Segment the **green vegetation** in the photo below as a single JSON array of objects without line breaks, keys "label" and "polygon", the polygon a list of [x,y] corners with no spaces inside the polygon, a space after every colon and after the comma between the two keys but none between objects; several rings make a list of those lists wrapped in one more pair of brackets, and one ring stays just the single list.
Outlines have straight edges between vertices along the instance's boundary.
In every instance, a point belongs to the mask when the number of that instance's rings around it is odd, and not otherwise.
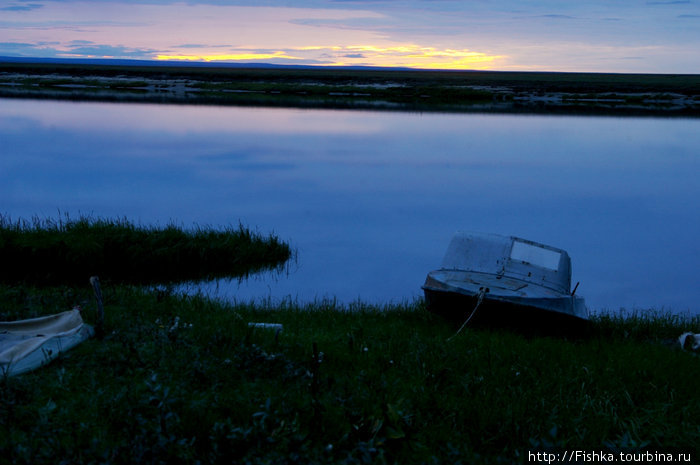
[{"label": "green vegetation", "polygon": [[[241,226],[220,232],[207,228],[139,228],[125,220],[79,219],[12,221],[5,216],[0,222],[0,251],[6,264],[0,286],[0,320],[30,318],[80,307],[87,322],[95,323],[97,305],[86,280],[95,273],[104,279],[105,336],[87,341],[36,372],[0,379],[0,456],[9,463],[349,463],[526,463],[530,451],[600,450],[607,451],[675,450],[697,455],[700,436],[696,414],[700,407],[695,381],[700,375],[697,357],[672,346],[679,333],[700,327],[700,320],[670,316],[596,317],[589,338],[573,340],[529,337],[499,330],[467,330],[451,340],[456,328],[425,310],[422,302],[381,307],[323,302],[308,305],[224,303],[199,295],[175,294],[168,282],[247,273],[257,268],[278,266],[290,256],[289,248],[273,237],[264,241]],[[255,322],[282,324],[282,332],[248,325]]]},{"label": "green vegetation", "polygon": [[[598,450],[603,451],[675,451],[698,455],[700,397],[696,394],[700,368],[697,357],[666,344],[687,329],[698,329],[700,320],[661,315],[595,318],[592,337],[576,341],[551,338],[529,338],[504,331],[468,330],[448,342],[456,328],[424,310],[422,302],[381,308],[358,304],[343,307],[335,303],[259,305],[220,303],[201,296],[175,295],[164,289],[149,292],[132,286],[105,285],[106,338],[87,341],[44,368],[24,375],[0,380],[0,450],[6,463],[349,463],[528,463],[528,451]],[[0,286],[0,299],[5,318],[53,313],[79,304],[89,322],[96,308],[88,284],[81,287]],[[249,322],[280,323],[284,331],[251,328]]]},{"label": "green vegetation", "polygon": [[274,236],[263,238],[240,225],[236,228],[229,227],[222,230],[200,227],[187,231],[171,224],[163,228],[137,226],[126,220],[112,220],[84,217],[75,220],[70,218],[22,220],[13,221],[8,217],[0,215],[0,255],[6,265],[0,268],[0,282],[20,282],[48,284],[83,284],[89,276],[97,275],[107,281],[138,284],[165,283],[226,277],[240,277],[262,269],[282,266],[291,256],[291,249]]},{"label": "green vegetation", "polygon": [[696,116],[700,113],[700,75],[669,75],[468,71],[440,71],[389,69],[297,68],[293,67],[265,68],[175,66],[140,66],[0,63],[0,96],[18,97],[217,104],[240,105],[383,109],[433,111],[474,111],[638,115],[663,115]]}]

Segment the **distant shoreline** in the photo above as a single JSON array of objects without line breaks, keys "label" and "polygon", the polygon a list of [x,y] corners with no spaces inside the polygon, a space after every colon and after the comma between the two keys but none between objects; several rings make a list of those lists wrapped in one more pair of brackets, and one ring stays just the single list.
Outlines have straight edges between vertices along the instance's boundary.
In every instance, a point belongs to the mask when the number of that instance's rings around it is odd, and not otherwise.
[{"label": "distant shoreline", "polygon": [[4,61],[0,58],[0,98],[39,98],[73,100],[288,107],[367,109],[406,111],[474,112],[646,116],[700,117],[700,75],[673,75],[531,72],[441,71],[372,68],[200,66],[139,63],[135,65],[50,62],[39,63]]}]

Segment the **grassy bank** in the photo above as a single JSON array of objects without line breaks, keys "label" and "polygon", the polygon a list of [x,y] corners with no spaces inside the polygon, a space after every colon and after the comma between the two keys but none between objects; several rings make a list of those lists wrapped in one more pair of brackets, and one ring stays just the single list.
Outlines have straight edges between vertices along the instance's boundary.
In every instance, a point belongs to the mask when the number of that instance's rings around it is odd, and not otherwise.
[{"label": "grassy bank", "polygon": [[[6,265],[0,288],[0,320],[25,319],[80,307],[87,322],[96,322],[97,305],[87,277],[101,272],[105,315],[105,337],[88,340],[43,368],[20,376],[0,378],[0,462],[16,464],[59,463],[161,463],[166,464],[229,463],[528,463],[528,452],[585,450],[613,453],[651,450],[681,452],[698,458],[700,439],[699,358],[675,346],[674,340],[685,330],[700,332],[700,319],[654,314],[629,317],[596,316],[589,337],[575,340],[524,336],[513,332],[468,329],[451,339],[457,328],[424,310],[423,301],[382,307],[325,302],[303,305],[286,302],[271,304],[220,303],[204,296],[175,294],[164,283],[211,276],[281,264],[289,257],[289,248],[274,238],[262,239],[241,227],[218,232],[209,228],[139,228],[125,220],[79,219],[12,221],[4,217],[0,231],[0,252]],[[282,324],[282,331],[253,327],[250,323]]]},{"label": "grassy bank", "polygon": [[[39,371],[0,381],[0,456],[9,463],[500,463],[528,463],[528,451],[598,450],[605,451],[673,450],[690,454],[696,461],[700,442],[698,382],[700,367],[698,357],[665,344],[685,330],[699,330],[700,321],[671,316],[597,317],[591,338],[577,341],[547,338],[528,338],[500,331],[468,330],[448,342],[456,329],[423,310],[422,302],[381,308],[360,305],[340,306],[331,302],[308,305],[239,305],[218,303],[201,296],[179,296],[122,285],[104,287],[107,337],[88,341]],[[53,313],[79,304],[90,321],[95,309],[88,284],[76,287],[0,286],[2,309],[8,317]],[[283,332],[250,328],[248,322],[282,323]]]},{"label": "grassy bank", "polygon": [[700,116],[700,75],[671,75],[465,71],[447,71],[317,68],[243,68],[176,66],[130,66],[21,63],[0,63],[0,96],[115,101],[191,103],[237,105],[387,109],[421,111],[456,111],[639,115]]},{"label": "grassy bank", "polygon": [[7,266],[0,267],[0,282],[21,282],[51,284],[83,284],[88,277],[96,275],[107,281],[136,284],[164,283],[227,277],[240,277],[256,271],[282,266],[291,256],[290,247],[274,236],[262,237],[241,225],[219,229],[197,226],[187,230],[173,224],[163,227],[140,227],[124,219],[107,219],[84,217],[73,219],[69,217],[53,219],[13,220],[6,216],[0,216],[0,255]]}]

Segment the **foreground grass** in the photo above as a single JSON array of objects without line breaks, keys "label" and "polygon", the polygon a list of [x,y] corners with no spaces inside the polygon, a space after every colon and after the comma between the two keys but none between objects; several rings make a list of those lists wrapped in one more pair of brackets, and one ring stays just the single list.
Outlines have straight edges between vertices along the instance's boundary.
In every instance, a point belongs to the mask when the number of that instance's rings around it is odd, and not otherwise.
[{"label": "foreground grass", "polygon": [[85,217],[74,219],[68,217],[53,219],[13,220],[6,216],[0,216],[0,255],[7,266],[0,267],[0,282],[27,282],[47,284],[82,284],[90,276],[97,275],[104,280],[123,283],[144,284],[245,276],[252,272],[282,266],[291,256],[290,247],[274,236],[263,237],[240,225],[219,230],[208,227],[196,227],[191,230],[185,230],[172,224],[165,227],[145,227],[137,226],[125,219],[108,219]]},{"label": "foreground grass", "polygon": [[[88,341],[39,371],[0,381],[0,456],[11,463],[527,463],[529,450],[673,450],[697,455],[700,442],[700,397],[697,393],[700,365],[697,357],[663,344],[688,329],[698,331],[700,321],[671,316],[597,317],[592,338],[576,341],[523,337],[513,333],[469,330],[446,342],[456,329],[424,311],[422,303],[381,308],[360,305],[343,307],[330,302],[307,305],[237,305],[218,303],[201,296],[182,296],[125,286],[105,286],[106,338]],[[6,318],[53,313],[80,304],[89,321],[95,308],[87,284],[83,287],[34,288],[23,286],[0,286],[0,301]],[[282,333],[250,328],[248,322],[281,323]]]}]

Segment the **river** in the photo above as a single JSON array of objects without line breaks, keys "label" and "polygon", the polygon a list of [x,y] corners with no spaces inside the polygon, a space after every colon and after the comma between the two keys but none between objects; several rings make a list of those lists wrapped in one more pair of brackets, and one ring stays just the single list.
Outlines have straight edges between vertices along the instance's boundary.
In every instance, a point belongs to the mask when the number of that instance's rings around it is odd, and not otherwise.
[{"label": "river", "polygon": [[439,266],[450,237],[457,229],[513,235],[566,249],[572,258],[574,282],[592,310],[645,309],[699,313],[698,265],[700,258],[700,119],[389,112],[70,102],[43,100],[0,99],[0,212],[13,218],[85,214],[103,217],[125,217],[141,225],[243,225],[264,234],[273,233],[294,246],[298,256],[281,275],[266,273],[244,282],[223,282],[201,285],[211,296],[235,300],[309,301],[328,298],[343,302],[396,303],[419,298],[426,272]]}]

